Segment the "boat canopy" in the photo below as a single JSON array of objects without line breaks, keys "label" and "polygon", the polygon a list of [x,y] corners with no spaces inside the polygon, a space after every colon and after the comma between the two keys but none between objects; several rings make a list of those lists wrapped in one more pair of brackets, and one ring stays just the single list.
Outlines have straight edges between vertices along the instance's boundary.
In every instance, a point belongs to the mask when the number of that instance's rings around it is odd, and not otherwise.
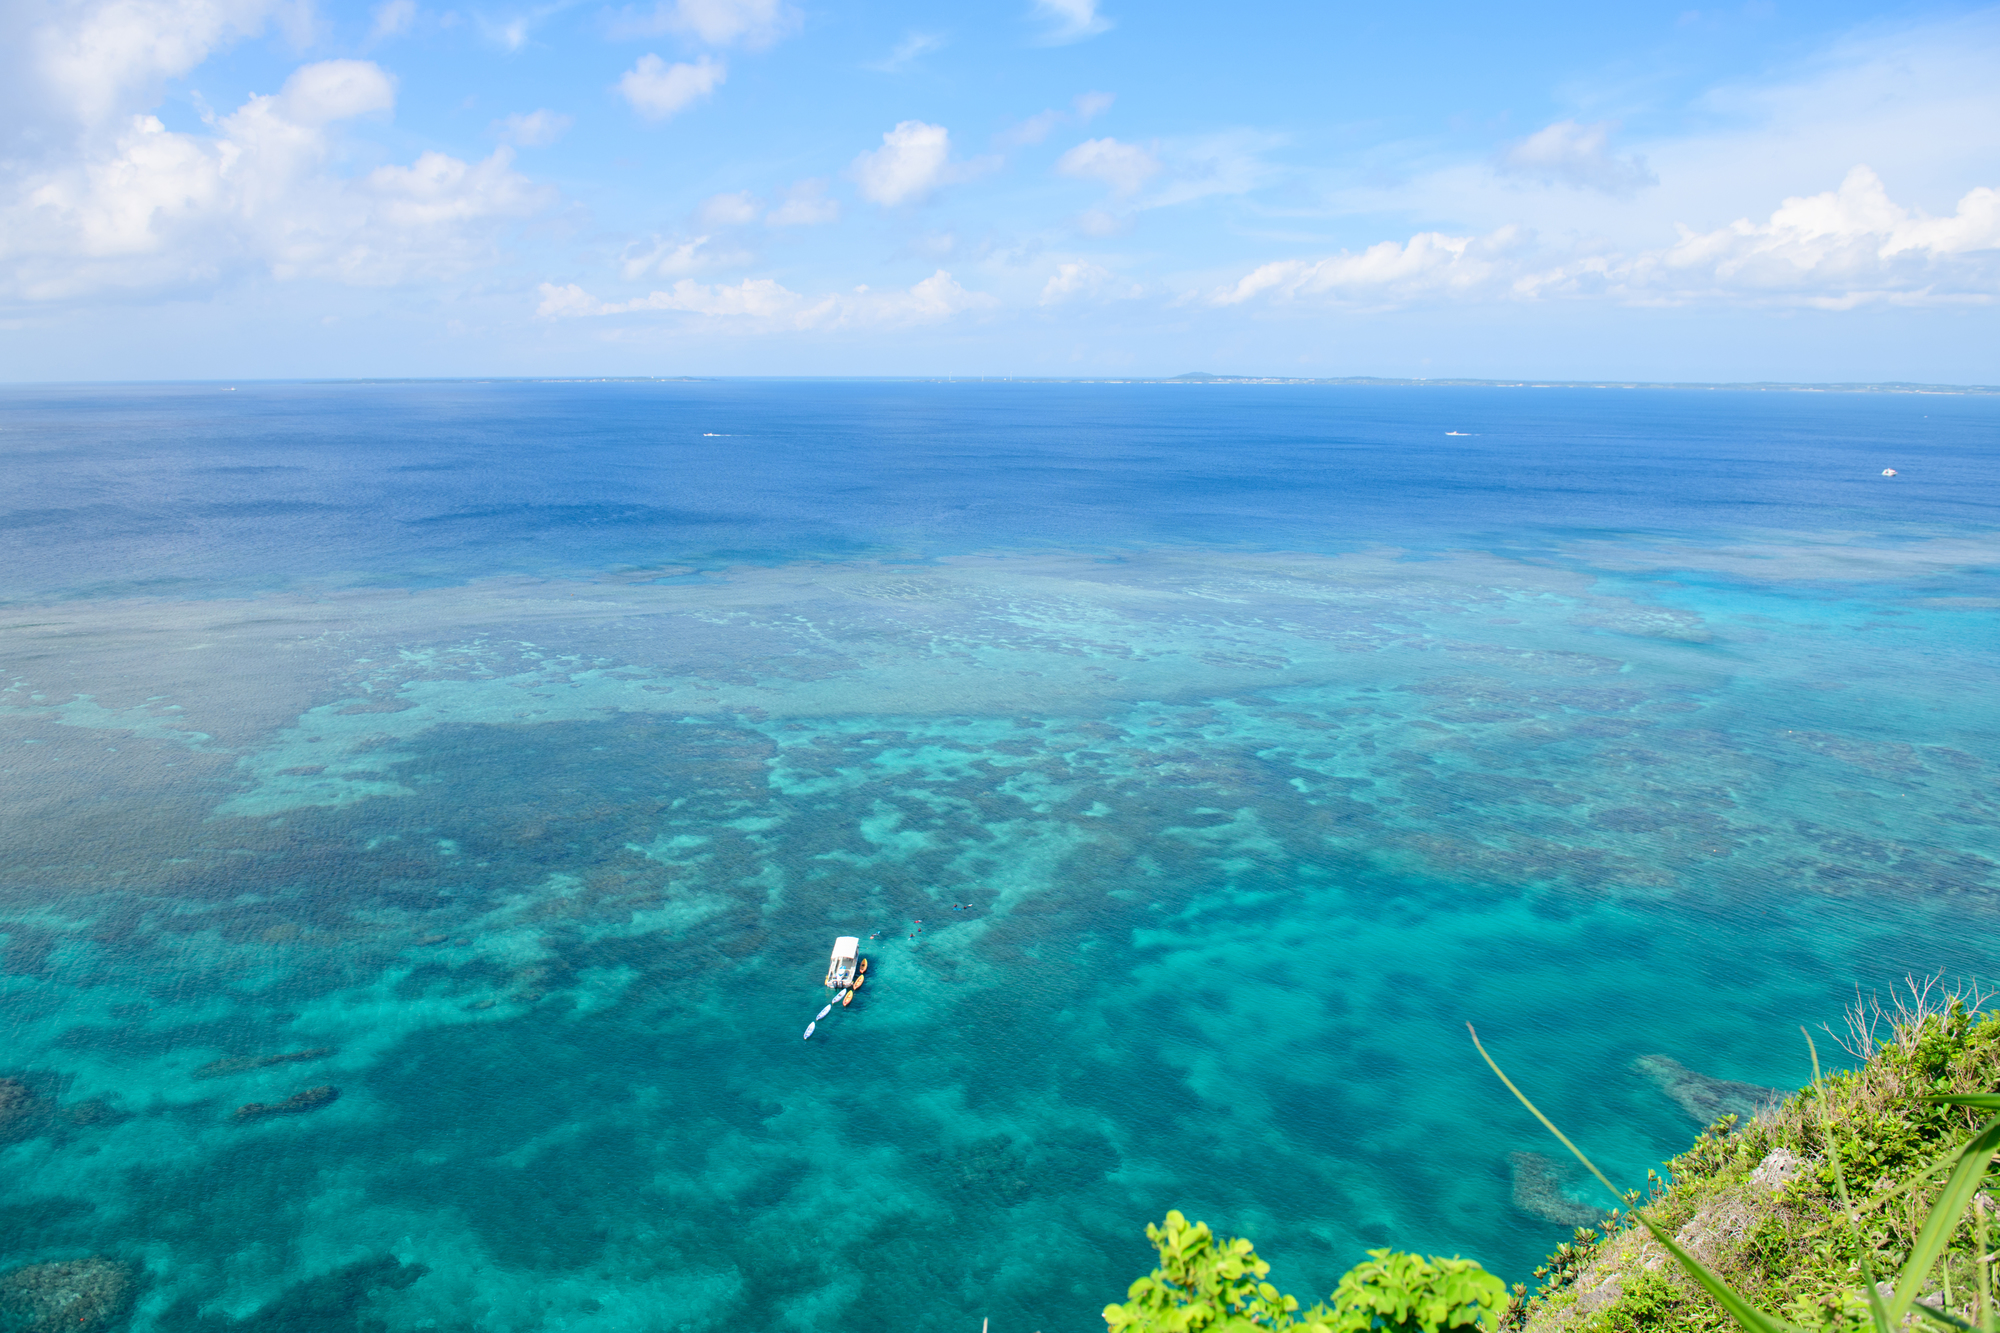
[{"label": "boat canopy", "polygon": [[854,959],[858,956],[859,937],[837,937],[834,945],[832,955],[833,961],[850,960]]}]

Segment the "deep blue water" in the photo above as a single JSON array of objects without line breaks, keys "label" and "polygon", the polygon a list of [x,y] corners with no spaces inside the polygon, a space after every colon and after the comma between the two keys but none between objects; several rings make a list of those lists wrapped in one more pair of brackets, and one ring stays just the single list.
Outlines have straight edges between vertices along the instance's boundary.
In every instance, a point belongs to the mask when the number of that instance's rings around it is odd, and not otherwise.
[{"label": "deep blue water", "polygon": [[[194,592],[322,579],[431,583],[509,572],[556,574],[610,567],[875,556],[925,558],[1021,546],[1111,550],[1126,544],[1210,543],[1325,553],[1385,542],[1417,546],[1540,544],[1594,532],[1714,536],[1758,528],[1926,535],[1942,530],[1987,531],[1994,512],[1993,400],[1942,396],[1726,392],[741,381],[694,384],[364,384],[7,390],[6,590],[13,595],[180,585]],[[1882,466],[1902,472],[1894,487],[1880,484]]]},{"label": "deep blue water", "polygon": [[[1855,989],[1989,969],[1996,894],[1995,544],[2000,400],[1950,396],[1424,388],[732,382],[263,385],[0,390],[0,929],[0,1076],[19,1080],[0,1138],[0,1255],[11,1264],[106,1255],[138,1274],[134,1328],[593,1329],[860,1327],[1080,1331],[1149,1264],[1142,1226],[1173,1206],[1255,1240],[1287,1286],[1309,1298],[1375,1244],[1466,1254],[1518,1279],[1592,1201],[1472,1054],[1468,1020],[1573,1133],[1634,1182],[1700,1127],[1682,1101],[1725,1080],[1783,1089],[1806,1077],[1798,1025],[1834,1024]],[[869,985],[802,1043],[833,935],[868,936]],[[324,1085],[338,1100],[297,1115],[234,1115]]]}]

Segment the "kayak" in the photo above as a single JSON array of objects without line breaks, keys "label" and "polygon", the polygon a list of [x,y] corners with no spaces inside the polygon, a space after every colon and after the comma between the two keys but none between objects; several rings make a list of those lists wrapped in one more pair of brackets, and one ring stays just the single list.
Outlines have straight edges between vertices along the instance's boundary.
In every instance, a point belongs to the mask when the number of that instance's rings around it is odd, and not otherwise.
[{"label": "kayak", "polygon": [[865,982],[865,974],[855,979],[850,990],[857,989]]},{"label": "kayak", "polygon": [[843,1008],[851,1005],[854,991],[850,989],[844,992],[841,999],[841,1003]]},{"label": "kayak", "polygon": [[863,975],[867,972],[870,960],[866,958],[862,958],[859,963],[858,972]]},{"label": "kayak", "polygon": [[814,1023],[827,1017],[831,1010],[832,1004],[830,1003],[826,1006],[815,1016]]},{"label": "kayak", "polygon": [[802,1040],[806,1040],[811,1038],[817,1025],[817,1020],[808,1024],[804,1032]]}]

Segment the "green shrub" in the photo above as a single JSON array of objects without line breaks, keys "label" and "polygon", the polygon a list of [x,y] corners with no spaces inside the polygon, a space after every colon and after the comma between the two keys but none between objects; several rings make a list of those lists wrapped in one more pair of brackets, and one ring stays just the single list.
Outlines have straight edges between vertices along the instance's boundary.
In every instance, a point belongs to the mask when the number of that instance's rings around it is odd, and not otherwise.
[{"label": "green shrub", "polygon": [[1292,1330],[1296,1333],[1363,1333],[1376,1327],[1398,1333],[1443,1333],[1450,1329],[1475,1327],[1496,1333],[1509,1305],[1507,1285],[1469,1259],[1427,1258],[1381,1249],[1342,1276],[1329,1300],[1301,1314],[1298,1300],[1263,1280],[1270,1270],[1247,1239],[1215,1237],[1206,1223],[1189,1223],[1179,1211],[1170,1211],[1163,1224],[1148,1224],[1147,1235],[1159,1254],[1155,1272],[1132,1283],[1126,1304],[1106,1306],[1103,1314],[1111,1333],[1249,1333],[1253,1330]]}]

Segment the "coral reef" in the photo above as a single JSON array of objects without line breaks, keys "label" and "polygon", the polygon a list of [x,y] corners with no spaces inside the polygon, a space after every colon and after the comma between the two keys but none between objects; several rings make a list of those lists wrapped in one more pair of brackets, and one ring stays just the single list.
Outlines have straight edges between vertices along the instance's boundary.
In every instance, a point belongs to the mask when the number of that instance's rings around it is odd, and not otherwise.
[{"label": "coral reef", "polygon": [[303,1091],[277,1103],[249,1103],[239,1107],[232,1117],[237,1120],[250,1120],[276,1115],[303,1113],[322,1108],[337,1099],[340,1090],[332,1086],[320,1086]]},{"label": "coral reef", "polygon": [[335,1053],[335,1047],[318,1047],[260,1057],[234,1057],[214,1061],[197,1069],[192,1076],[197,1079],[212,1079],[285,1063],[306,1062],[322,1059]]},{"label": "coral reef", "polygon": [[1508,1154],[1512,1176],[1512,1201],[1517,1208],[1551,1222],[1570,1227],[1587,1227],[1595,1225],[1606,1216],[1603,1210],[1573,1199],[1564,1190],[1565,1185],[1573,1182],[1578,1173],[1560,1171],[1556,1162],[1541,1154],[1530,1152],[1515,1152]]},{"label": "coral reef", "polygon": [[1726,1114],[1747,1121],[1764,1109],[1784,1099],[1787,1095],[1783,1090],[1710,1076],[1688,1068],[1667,1055],[1653,1054],[1635,1060],[1632,1067],[1649,1078],[1696,1121],[1705,1127]]},{"label": "coral reef", "polygon": [[357,1261],[290,1286],[262,1308],[238,1319],[215,1311],[200,1312],[194,1299],[184,1297],[160,1320],[160,1327],[194,1333],[345,1333],[349,1330],[377,1333],[387,1325],[371,1316],[370,1305],[384,1293],[403,1290],[429,1273],[429,1267],[385,1255]]},{"label": "coral reef", "polygon": [[131,1302],[135,1286],[134,1270],[124,1263],[97,1255],[88,1258],[37,1264],[15,1270],[0,1278],[0,1329],[8,1333],[96,1333],[121,1317]]},{"label": "coral reef", "polygon": [[0,1143],[20,1142],[36,1136],[44,1131],[53,1119],[55,1108],[53,1101],[34,1092],[27,1084],[12,1078],[0,1078]]}]

